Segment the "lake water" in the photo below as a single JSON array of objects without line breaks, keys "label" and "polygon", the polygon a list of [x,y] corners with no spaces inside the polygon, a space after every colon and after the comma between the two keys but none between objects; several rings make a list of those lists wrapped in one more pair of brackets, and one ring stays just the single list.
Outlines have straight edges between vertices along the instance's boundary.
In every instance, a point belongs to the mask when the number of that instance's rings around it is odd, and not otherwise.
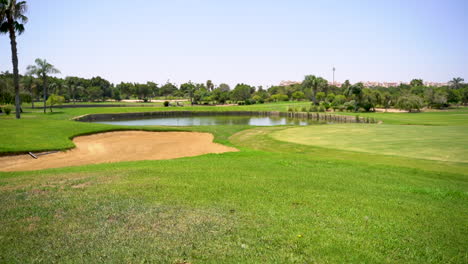
[{"label": "lake water", "polygon": [[273,116],[191,116],[185,117],[179,116],[181,117],[162,117],[142,119],[143,118],[135,119],[126,119],[107,121],[97,121],[94,123],[135,126],[197,126],[220,125],[241,125],[264,126],[289,125],[306,125],[317,124],[317,122],[312,120],[292,118]]}]

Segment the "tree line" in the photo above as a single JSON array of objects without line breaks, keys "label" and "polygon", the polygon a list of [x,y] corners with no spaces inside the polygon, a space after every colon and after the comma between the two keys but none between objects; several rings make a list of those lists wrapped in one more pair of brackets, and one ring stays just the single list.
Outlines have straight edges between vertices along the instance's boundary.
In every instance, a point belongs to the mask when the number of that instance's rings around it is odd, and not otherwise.
[{"label": "tree line", "polygon": [[[254,104],[267,102],[290,101],[311,101],[311,111],[326,111],[332,109],[336,111],[375,111],[375,108],[397,108],[412,111],[418,111],[424,107],[435,108],[445,108],[451,105],[468,105],[468,86],[461,77],[450,80],[449,85],[440,87],[425,86],[422,79],[414,79],[408,84],[401,84],[395,87],[366,87],[361,83],[352,84],[346,80],[340,87],[330,84],[326,79],[312,75],[307,75],[302,82],[285,86],[257,87],[242,83],[237,84],[232,89],[227,83],[214,84],[210,79],[204,83],[187,82],[179,85],[170,82],[160,85],[154,82],[138,83],[124,82],[114,84],[101,77],[84,78],[71,76],[60,78],[49,76],[50,74],[59,73],[59,70],[45,60],[37,59],[34,64],[27,67],[27,75],[19,76],[20,101],[34,105],[35,100],[45,102],[44,109],[50,96],[57,96],[50,102],[61,101],[73,103],[80,102],[92,102],[112,100],[119,101],[126,99],[137,99],[143,102],[148,102],[155,98],[187,98],[191,104],[202,104],[206,105],[231,103],[236,104]],[[0,104],[14,103],[14,74],[3,72],[0,76]]]}]

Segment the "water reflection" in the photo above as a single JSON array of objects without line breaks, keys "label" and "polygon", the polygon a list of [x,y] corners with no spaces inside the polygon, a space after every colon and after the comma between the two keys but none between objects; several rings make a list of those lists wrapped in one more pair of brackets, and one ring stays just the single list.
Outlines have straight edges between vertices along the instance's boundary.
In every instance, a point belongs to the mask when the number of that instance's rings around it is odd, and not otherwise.
[{"label": "water reflection", "polygon": [[304,119],[291,118],[275,116],[190,116],[188,117],[162,117],[147,119],[131,119],[107,121],[99,121],[95,123],[119,125],[138,126],[147,126],[151,125],[156,126],[198,126],[221,125],[241,125],[264,126],[289,125],[308,125],[316,123],[316,121]]}]

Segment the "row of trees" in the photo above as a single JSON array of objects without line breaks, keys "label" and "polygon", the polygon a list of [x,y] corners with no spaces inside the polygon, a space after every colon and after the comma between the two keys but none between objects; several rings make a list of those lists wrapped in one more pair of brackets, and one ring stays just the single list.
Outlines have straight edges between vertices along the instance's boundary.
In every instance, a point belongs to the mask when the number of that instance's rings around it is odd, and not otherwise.
[{"label": "row of trees", "polygon": [[[312,75],[307,75],[301,83],[284,86],[272,86],[265,90],[262,86],[256,87],[242,83],[237,85],[232,89],[228,84],[222,83],[216,86],[210,79],[205,83],[197,83],[187,82],[178,86],[170,82],[160,85],[154,82],[140,83],[122,83],[115,85],[101,77],[86,78],[74,77],[57,78],[49,76],[60,71],[45,60],[37,59],[34,64],[27,67],[27,75],[19,76],[20,82],[20,97],[23,102],[31,102],[34,108],[34,102],[42,98],[45,103],[50,95],[62,96],[67,102],[88,101],[97,101],[131,99],[139,99],[146,102],[156,97],[176,97],[189,99],[192,104],[222,104],[227,103],[250,104],[293,100],[298,101],[310,100],[315,107],[323,110],[374,111],[376,107],[387,108],[394,107],[411,111],[419,111],[422,107],[443,108],[453,104],[468,104],[468,85],[463,83],[463,78],[453,78],[447,86],[439,87],[425,86],[422,79],[414,79],[408,84],[402,84],[396,87],[366,87],[361,83],[352,84],[347,80],[339,87],[330,84],[326,79]],[[0,76],[0,103],[9,103],[13,102],[14,75],[4,71]],[[44,102],[44,112],[46,106]]]}]

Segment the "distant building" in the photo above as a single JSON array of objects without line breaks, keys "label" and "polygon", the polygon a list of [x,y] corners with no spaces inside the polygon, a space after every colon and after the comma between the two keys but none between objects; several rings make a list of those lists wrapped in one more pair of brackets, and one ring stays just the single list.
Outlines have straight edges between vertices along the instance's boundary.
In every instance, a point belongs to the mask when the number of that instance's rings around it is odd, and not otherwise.
[{"label": "distant building", "polygon": [[[387,88],[392,87],[396,87],[402,84],[410,85],[409,84],[409,82],[401,82],[403,81],[395,82],[386,82],[366,81],[361,82],[363,83],[364,87],[385,87]],[[427,86],[439,87],[448,85],[448,83],[430,82],[424,82],[424,85]],[[301,82],[295,81],[281,81],[279,85],[280,86],[287,86],[297,84],[301,84]],[[334,85],[338,87],[341,87],[343,83],[339,82],[335,82],[335,83],[329,81],[328,84],[331,85],[329,86]]]},{"label": "distant building", "polygon": [[303,82],[293,81],[281,81],[279,85],[280,86],[288,86],[296,84],[300,84]]},{"label": "distant building", "polygon": [[330,86],[335,85],[333,86],[341,87],[342,85],[342,83],[341,82],[337,82],[335,81],[334,83],[329,81],[328,84]]}]

